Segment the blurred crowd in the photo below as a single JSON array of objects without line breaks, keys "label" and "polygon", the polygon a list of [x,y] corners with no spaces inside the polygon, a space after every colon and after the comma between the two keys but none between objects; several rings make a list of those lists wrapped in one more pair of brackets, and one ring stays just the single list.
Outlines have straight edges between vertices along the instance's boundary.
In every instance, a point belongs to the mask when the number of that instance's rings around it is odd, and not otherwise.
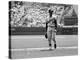
[{"label": "blurred crowd", "polygon": [[[49,19],[48,11],[49,7],[45,6],[41,6],[43,5],[40,3],[36,4],[38,3],[30,3],[32,2],[28,3],[22,2],[17,1],[19,2],[12,1],[11,4],[11,8],[9,9],[10,15],[11,20],[10,21],[11,26],[15,26],[16,28],[16,26],[29,27],[45,27],[45,24],[42,23],[44,22],[48,19]],[[55,13],[60,14],[64,11],[65,8],[66,12],[66,14],[65,12],[64,17],[67,16],[69,16],[69,18],[72,14],[73,10],[72,6],[66,6],[68,7],[56,5],[52,5],[54,10],[55,6],[57,8],[57,12]],[[64,24],[64,23],[63,22],[63,24]]]}]

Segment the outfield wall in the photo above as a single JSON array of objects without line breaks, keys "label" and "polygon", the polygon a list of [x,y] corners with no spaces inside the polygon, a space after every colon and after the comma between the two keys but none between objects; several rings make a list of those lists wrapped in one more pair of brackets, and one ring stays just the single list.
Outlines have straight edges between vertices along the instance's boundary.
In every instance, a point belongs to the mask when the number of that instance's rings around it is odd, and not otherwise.
[{"label": "outfield wall", "polygon": [[[11,35],[44,35],[46,33],[46,29],[42,27],[11,27],[10,30],[9,30]],[[77,35],[78,33],[78,28],[77,27],[69,28],[60,28],[60,26],[57,30],[57,35]]]}]

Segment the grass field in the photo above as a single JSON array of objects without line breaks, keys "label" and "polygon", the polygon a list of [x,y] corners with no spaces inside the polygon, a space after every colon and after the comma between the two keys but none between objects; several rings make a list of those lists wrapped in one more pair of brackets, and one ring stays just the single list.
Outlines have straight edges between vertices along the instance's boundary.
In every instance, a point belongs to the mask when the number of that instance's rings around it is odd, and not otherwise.
[{"label": "grass field", "polygon": [[57,47],[56,51],[53,47],[53,50],[49,51],[51,50],[48,50],[48,42],[46,38],[45,39],[44,35],[14,35],[16,36],[11,36],[11,44],[12,50],[11,48],[12,54],[12,58],[14,59],[29,58],[33,58],[48,57],[61,56],[65,56],[78,55],[78,36],[76,35],[56,35]]}]

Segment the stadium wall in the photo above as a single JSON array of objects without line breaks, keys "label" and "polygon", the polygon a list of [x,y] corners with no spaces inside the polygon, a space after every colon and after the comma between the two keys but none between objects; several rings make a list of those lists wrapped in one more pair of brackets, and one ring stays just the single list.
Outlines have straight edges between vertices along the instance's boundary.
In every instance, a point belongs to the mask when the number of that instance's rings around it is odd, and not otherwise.
[{"label": "stadium wall", "polygon": [[[11,27],[10,30],[9,30],[11,35],[45,35],[46,31],[46,29],[42,27]],[[61,27],[57,28],[57,35],[77,35],[78,33],[78,28],[77,27],[69,28],[59,28]]]}]

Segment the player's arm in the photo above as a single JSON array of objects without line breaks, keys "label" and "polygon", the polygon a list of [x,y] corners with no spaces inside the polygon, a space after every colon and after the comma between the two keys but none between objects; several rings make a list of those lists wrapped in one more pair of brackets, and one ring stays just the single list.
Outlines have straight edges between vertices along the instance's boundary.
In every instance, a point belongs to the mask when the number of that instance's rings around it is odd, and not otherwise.
[{"label": "player's arm", "polygon": [[47,20],[46,23],[49,23],[55,19],[56,18],[50,18],[48,22]]}]

